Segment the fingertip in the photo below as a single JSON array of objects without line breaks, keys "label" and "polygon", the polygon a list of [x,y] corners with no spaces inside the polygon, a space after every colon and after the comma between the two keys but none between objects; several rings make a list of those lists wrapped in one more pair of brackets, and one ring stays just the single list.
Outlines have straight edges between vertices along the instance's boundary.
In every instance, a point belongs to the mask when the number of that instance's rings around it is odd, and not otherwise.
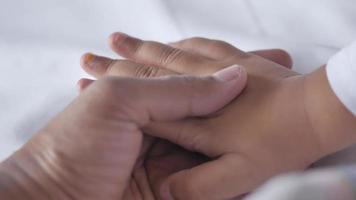
[{"label": "fingertip", "polygon": [[109,44],[111,47],[115,47],[116,42],[122,38],[124,36],[126,36],[126,34],[119,32],[116,32],[112,33],[109,37],[108,42],[109,40]]},{"label": "fingertip", "polygon": [[290,69],[292,68],[293,64],[293,60],[290,54],[286,51],[282,49],[275,49],[274,52],[278,61],[281,63],[278,63]]},{"label": "fingertip", "polygon": [[117,51],[121,51],[120,45],[124,43],[124,42],[129,36],[127,34],[120,32],[114,32],[116,33],[112,33],[109,37],[109,44],[112,50]]},{"label": "fingertip", "polygon": [[84,69],[86,69],[87,65],[94,60],[94,55],[91,53],[86,53],[82,55],[80,59],[80,66]]},{"label": "fingertip", "polygon": [[142,43],[143,42],[142,40],[124,33],[118,32],[114,33],[109,37],[109,44],[112,50],[121,56],[125,58],[133,58],[138,55],[135,55],[138,48]]},{"label": "fingertip", "polygon": [[110,66],[110,65],[115,61],[111,59],[106,57],[100,56],[90,53],[87,53],[83,55],[80,60],[80,64],[83,70],[89,74],[92,75],[97,78],[105,74]]},{"label": "fingertip", "polygon": [[286,51],[282,49],[265,49],[267,50],[262,50],[254,51],[250,52],[252,53],[274,62],[283,66],[289,69],[291,69],[293,65],[293,60],[290,54]]}]

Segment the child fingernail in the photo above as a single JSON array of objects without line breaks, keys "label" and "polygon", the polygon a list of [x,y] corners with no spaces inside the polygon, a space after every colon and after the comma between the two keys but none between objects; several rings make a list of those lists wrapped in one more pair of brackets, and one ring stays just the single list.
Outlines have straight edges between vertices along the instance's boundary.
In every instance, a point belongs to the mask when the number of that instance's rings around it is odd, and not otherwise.
[{"label": "child fingernail", "polygon": [[92,67],[96,65],[97,65],[96,58],[96,56],[94,54],[88,53],[84,55],[82,59],[82,63],[86,66]]},{"label": "child fingernail", "polygon": [[244,71],[245,70],[242,66],[238,65],[232,65],[232,66],[225,68],[213,74],[214,77],[219,80],[226,82],[228,82],[239,78]]},{"label": "child fingernail", "polygon": [[103,57],[97,56],[93,54],[89,53],[86,53],[82,58],[82,65],[86,67],[91,69],[92,70],[101,70],[101,68],[104,68],[108,66],[112,61],[113,60]]}]

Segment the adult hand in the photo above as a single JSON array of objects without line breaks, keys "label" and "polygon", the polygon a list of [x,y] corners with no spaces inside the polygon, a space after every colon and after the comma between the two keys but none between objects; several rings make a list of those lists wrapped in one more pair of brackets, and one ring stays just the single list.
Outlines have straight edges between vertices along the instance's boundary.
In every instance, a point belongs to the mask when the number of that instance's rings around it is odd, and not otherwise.
[{"label": "adult hand", "polygon": [[126,190],[133,186],[127,183],[131,180],[132,172],[141,150],[143,137],[142,128],[153,121],[160,122],[176,120],[191,116],[203,116],[220,109],[242,91],[245,85],[247,76],[243,68],[236,65],[212,75],[204,77],[182,76],[172,76],[154,79],[142,79],[105,77],[92,84],[70,105],[17,152],[0,165],[0,197],[6,199],[32,199],[36,200],[47,199],[101,199],[116,200],[123,197]]},{"label": "adult hand", "polygon": [[[171,123],[153,123],[144,128],[148,134],[166,139],[180,145],[189,150],[202,153],[212,160],[193,168],[174,173],[166,180],[161,189],[161,195],[166,198],[185,199],[228,199],[249,192],[272,176],[287,171],[304,169],[315,160],[327,154],[339,150],[356,140],[344,139],[336,139],[334,132],[351,132],[352,128],[340,124],[353,124],[353,118],[336,98],[328,84],[323,67],[313,73],[303,76],[276,63],[255,55],[243,52],[226,43],[199,38],[173,44],[175,48],[155,42],[143,41],[120,33],[112,35],[111,42],[112,48],[122,56],[131,60],[113,60],[101,57],[96,57],[84,64],[84,68],[91,74],[102,74],[109,72],[117,75],[147,77],[171,74],[193,74],[198,75],[214,73],[218,70],[235,63],[245,66],[249,74],[248,86],[241,96],[222,110],[207,118],[191,118]],[[335,116],[329,117],[324,110],[332,110]],[[323,97],[322,103],[318,100]]]}]

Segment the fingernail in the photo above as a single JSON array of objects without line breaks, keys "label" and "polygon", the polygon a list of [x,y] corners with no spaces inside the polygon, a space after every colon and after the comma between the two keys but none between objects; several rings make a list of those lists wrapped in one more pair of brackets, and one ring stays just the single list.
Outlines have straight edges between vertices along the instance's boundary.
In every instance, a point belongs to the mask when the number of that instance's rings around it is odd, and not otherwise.
[{"label": "fingernail", "polygon": [[103,57],[97,56],[91,53],[88,53],[84,55],[82,59],[82,63],[83,65],[92,69],[99,70],[101,68],[105,67],[110,64],[111,60]]},{"label": "fingernail", "polygon": [[164,200],[174,200],[174,199],[170,192],[169,184],[167,183],[166,183],[162,185],[161,192],[161,198]]},{"label": "fingernail", "polygon": [[242,66],[238,65],[232,65],[232,66],[225,68],[213,74],[213,76],[217,79],[221,81],[228,82],[239,78],[245,69]]},{"label": "fingernail", "polygon": [[97,56],[91,53],[88,53],[84,55],[82,61],[82,63],[86,66],[93,68],[97,66],[99,64],[97,58]]}]

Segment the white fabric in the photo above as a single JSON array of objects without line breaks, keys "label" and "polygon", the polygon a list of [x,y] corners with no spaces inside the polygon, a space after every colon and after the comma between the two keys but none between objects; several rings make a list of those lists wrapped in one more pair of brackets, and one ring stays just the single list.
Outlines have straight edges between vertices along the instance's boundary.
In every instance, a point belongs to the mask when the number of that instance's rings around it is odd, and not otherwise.
[{"label": "white fabric", "polygon": [[[278,176],[274,178],[244,200],[354,200],[355,198],[354,172],[350,173],[351,166],[349,169],[345,168],[334,168],[318,170],[314,170],[302,173],[294,173]],[[355,166],[352,166],[352,170],[355,171]]]},{"label": "white fabric", "polygon": [[327,74],[329,82],[334,92],[343,104],[356,116],[356,41],[338,53],[330,59],[327,65]]},{"label": "white fabric", "polygon": [[181,36],[164,5],[160,0],[150,0],[148,4],[138,0],[108,0],[102,1],[72,0],[68,1],[58,0],[1,0],[0,13],[0,118],[0,160],[5,158],[27,141],[27,139],[41,127],[53,116],[65,107],[76,95],[76,81],[86,75],[79,67],[79,59],[82,54],[88,51],[109,56],[116,56],[108,49],[107,38],[113,31],[124,31],[138,36],[155,40],[170,41],[180,39]]}]

